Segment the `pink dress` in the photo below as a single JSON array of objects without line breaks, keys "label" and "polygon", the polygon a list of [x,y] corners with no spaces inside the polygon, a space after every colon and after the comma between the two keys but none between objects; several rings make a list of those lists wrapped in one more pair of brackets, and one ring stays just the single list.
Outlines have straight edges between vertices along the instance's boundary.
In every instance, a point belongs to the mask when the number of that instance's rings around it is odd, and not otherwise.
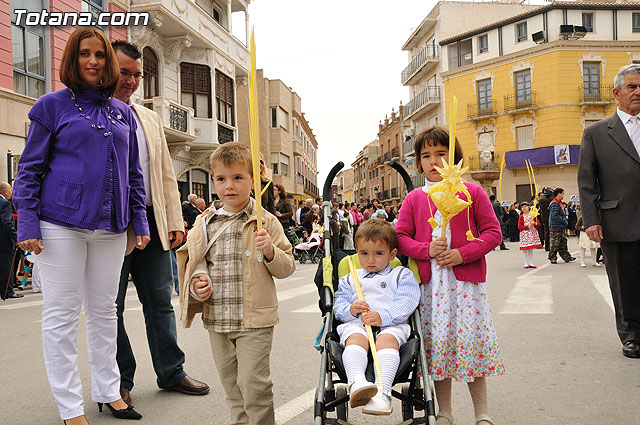
[{"label": "pink dress", "polygon": [[[519,230],[520,228],[520,250],[529,250],[542,247],[538,232],[538,228],[540,224],[537,218],[533,218],[527,214],[521,214],[519,218],[518,225]],[[529,226],[533,219],[534,225],[533,229],[529,229]]]}]

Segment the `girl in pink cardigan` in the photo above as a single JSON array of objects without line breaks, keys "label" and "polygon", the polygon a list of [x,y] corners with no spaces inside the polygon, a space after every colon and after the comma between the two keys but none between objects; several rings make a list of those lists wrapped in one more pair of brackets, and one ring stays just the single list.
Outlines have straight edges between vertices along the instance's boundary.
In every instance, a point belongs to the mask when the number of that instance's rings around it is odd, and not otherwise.
[{"label": "girl in pink cardigan", "polygon": [[[465,210],[454,217],[446,228],[445,237],[441,237],[443,218],[427,194],[427,189],[443,179],[434,167],[442,167],[442,158],[448,158],[449,135],[447,129],[433,126],[419,135],[415,144],[417,170],[426,176],[426,185],[409,193],[405,198],[396,228],[398,234],[399,252],[416,260],[421,280],[421,297],[420,310],[426,349],[428,369],[434,381],[439,408],[437,425],[452,425],[451,377],[467,383],[473,402],[477,425],[494,425],[487,413],[487,394],[485,377],[504,374],[504,368],[485,288],[486,272],[485,255],[500,244],[502,236],[500,226],[488,197],[480,186],[465,182],[472,201],[468,216]],[[462,152],[456,139],[455,163],[462,159]],[[468,242],[466,232],[470,229],[476,239]],[[427,221],[433,216],[438,224],[435,229]],[[467,200],[465,194],[457,193],[461,198]]]}]

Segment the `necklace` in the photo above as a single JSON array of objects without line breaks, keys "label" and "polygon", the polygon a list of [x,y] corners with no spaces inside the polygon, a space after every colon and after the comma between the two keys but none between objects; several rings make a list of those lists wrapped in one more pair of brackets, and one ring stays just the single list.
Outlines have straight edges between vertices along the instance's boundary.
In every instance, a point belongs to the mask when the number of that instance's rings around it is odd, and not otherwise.
[{"label": "necklace", "polygon": [[[70,87],[71,98],[74,102],[74,106],[79,110],[81,116],[91,122],[91,127],[98,130],[102,130],[107,127],[104,125],[98,125],[92,122],[91,117],[83,112],[82,108],[76,101],[76,96],[73,90]],[[115,124],[115,121],[112,115],[115,112],[111,108],[111,97],[109,96],[107,100],[106,108],[108,111],[108,118],[112,124]],[[113,135],[111,131],[108,131],[102,134],[106,137]],[[120,116],[117,117],[120,119]]]}]

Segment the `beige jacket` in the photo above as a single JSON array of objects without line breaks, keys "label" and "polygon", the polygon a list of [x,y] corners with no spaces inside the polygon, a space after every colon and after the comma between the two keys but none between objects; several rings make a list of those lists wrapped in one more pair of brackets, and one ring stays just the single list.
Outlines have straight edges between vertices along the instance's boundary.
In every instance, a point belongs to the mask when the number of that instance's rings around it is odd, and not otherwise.
[{"label": "beige jacket", "polygon": [[[169,232],[174,231],[184,232],[180,201],[176,179],[164,133],[163,124],[159,115],[155,112],[141,105],[134,104],[133,107],[143,128],[149,153],[149,170],[150,178],[149,182],[155,219],[162,246],[165,251],[170,249]],[[135,236],[131,227],[129,225],[126,255],[132,252],[135,246]]]},{"label": "beige jacket", "polygon": [[[263,209],[263,225],[271,237],[274,247],[274,257],[272,261],[257,262],[257,251],[255,247],[255,234],[257,219],[254,211],[243,227],[242,234],[243,312],[243,325],[247,328],[261,328],[273,326],[279,322],[277,293],[273,277],[283,279],[291,275],[295,270],[295,264],[292,252],[292,247],[285,235],[282,227],[277,218]],[[180,288],[181,322],[185,328],[190,327],[196,314],[203,312],[203,303],[190,296],[190,281],[196,275],[209,275],[205,257],[205,232],[203,224],[208,214],[216,211],[207,209],[197,218],[193,228],[189,231],[187,243],[177,251],[177,259]]]}]

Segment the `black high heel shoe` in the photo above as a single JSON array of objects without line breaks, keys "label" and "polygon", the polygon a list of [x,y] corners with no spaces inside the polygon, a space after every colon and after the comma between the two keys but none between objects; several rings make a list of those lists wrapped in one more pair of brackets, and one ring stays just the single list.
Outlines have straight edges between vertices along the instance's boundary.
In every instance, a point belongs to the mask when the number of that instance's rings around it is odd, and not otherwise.
[{"label": "black high heel shoe", "polygon": [[[120,419],[141,419],[143,415],[141,415],[132,408],[128,406],[126,409],[122,409],[118,410],[111,406],[110,403],[105,403],[111,412],[114,417]],[[97,402],[98,406],[99,412],[102,412],[103,408],[103,403]]]}]

